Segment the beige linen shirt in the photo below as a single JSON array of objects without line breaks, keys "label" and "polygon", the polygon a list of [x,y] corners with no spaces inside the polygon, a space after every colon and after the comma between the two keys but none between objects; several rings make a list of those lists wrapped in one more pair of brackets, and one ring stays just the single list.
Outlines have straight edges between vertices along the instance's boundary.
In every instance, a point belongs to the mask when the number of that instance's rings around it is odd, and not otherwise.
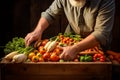
[{"label": "beige linen shirt", "polygon": [[78,34],[82,35],[82,37],[85,37],[89,35],[90,34],[94,35],[97,40],[103,45],[105,46],[106,45],[109,43],[110,43],[111,39],[111,35],[114,19],[115,5],[114,0],[87,0],[87,6],[86,4],[83,12],[83,15],[85,23],[85,25],[79,25],[80,15],[80,13],[81,7],[75,7],[71,5],[69,0],[54,0],[54,1],[48,9],[44,12],[42,12],[41,17],[45,17],[48,21],[50,23],[51,23],[55,20],[56,20],[58,16],[64,13],[65,13],[67,20],[68,18],[69,25],[70,26],[68,26],[66,31],[72,30],[74,32]]}]

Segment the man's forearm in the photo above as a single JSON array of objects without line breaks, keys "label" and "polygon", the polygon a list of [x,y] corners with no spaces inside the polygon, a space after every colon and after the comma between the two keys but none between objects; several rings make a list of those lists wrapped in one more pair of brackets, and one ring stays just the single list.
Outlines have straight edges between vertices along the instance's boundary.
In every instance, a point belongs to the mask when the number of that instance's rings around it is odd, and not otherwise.
[{"label": "man's forearm", "polygon": [[48,21],[44,18],[42,17],[41,17],[34,31],[37,32],[41,32],[42,33],[49,25]]},{"label": "man's forearm", "polygon": [[77,52],[80,52],[86,49],[91,48],[99,44],[99,43],[93,35],[90,35],[84,39],[78,43],[79,44],[74,45],[74,49],[75,48]]}]

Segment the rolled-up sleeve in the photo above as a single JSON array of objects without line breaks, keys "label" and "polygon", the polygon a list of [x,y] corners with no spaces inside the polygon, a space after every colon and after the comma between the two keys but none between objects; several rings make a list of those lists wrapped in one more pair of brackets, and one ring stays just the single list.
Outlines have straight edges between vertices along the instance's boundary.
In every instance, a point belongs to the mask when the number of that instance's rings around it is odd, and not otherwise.
[{"label": "rolled-up sleeve", "polygon": [[47,19],[47,20],[50,24],[56,19],[60,16],[58,15],[61,15],[63,12],[62,0],[54,0],[54,1],[51,5],[46,11],[41,13],[41,17],[43,17]]},{"label": "rolled-up sleeve", "polygon": [[111,34],[114,21],[114,19],[115,5],[114,0],[102,0],[101,5],[99,9],[97,19],[96,17],[96,22],[94,30],[95,31],[91,34],[94,35],[97,40],[103,45],[106,45],[110,38],[109,38]]}]

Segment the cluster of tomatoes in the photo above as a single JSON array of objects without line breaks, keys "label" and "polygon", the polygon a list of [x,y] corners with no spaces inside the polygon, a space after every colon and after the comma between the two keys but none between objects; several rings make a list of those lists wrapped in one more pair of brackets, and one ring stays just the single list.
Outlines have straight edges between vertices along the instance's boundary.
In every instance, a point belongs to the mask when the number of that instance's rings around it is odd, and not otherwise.
[{"label": "cluster of tomatoes", "polygon": [[28,58],[29,59],[33,62],[46,62],[51,61],[55,62],[60,60],[59,56],[62,51],[62,49],[60,49],[60,48],[56,46],[54,50],[50,52],[47,52],[44,48],[45,45],[48,41],[48,39],[43,40],[42,42],[38,48],[39,49],[32,51],[34,52],[29,53]]},{"label": "cluster of tomatoes", "polygon": [[65,44],[68,46],[69,45],[71,45],[76,42],[75,40],[69,37],[65,37],[64,35],[60,35],[59,37],[60,43]]}]

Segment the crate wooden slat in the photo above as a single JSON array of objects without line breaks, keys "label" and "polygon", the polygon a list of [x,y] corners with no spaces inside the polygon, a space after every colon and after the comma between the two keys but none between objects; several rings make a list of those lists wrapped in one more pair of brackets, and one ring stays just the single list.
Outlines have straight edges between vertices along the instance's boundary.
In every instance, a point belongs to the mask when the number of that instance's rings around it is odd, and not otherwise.
[{"label": "crate wooden slat", "polygon": [[32,80],[36,79],[41,80],[69,80],[67,79],[72,80],[111,80],[111,75],[112,69],[111,62],[47,62],[35,63],[29,62],[31,63],[24,63],[16,64],[10,63],[6,64],[2,63],[0,65],[4,65],[5,72],[3,73],[5,74],[4,77],[5,80],[10,80],[8,79],[15,80],[22,80],[20,79],[25,80]]}]

